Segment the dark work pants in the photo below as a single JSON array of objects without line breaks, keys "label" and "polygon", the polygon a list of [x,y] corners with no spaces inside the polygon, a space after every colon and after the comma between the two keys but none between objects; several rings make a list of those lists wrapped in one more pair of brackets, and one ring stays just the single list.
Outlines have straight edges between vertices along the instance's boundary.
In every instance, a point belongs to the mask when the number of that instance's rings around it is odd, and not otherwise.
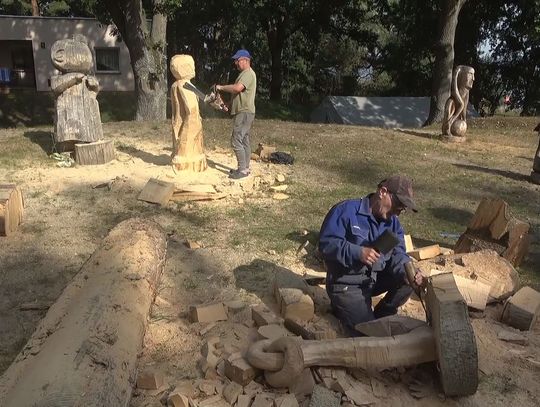
[{"label": "dark work pants", "polygon": [[[406,302],[414,290],[405,282],[405,277],[398,273],[393,273],[390,267],[377,273],[376,283],[370,277],[366,276],[363,282],[355,285],[347,284],[335,284],[327,285],[326,289],[330,299],[333,313],[342,323],[347,333],[351,336],[360,336],[362,335],[353,328],[357,324],[386,316],[397,314],[398,308]],[[372,297],[383,293],[388,292],[381,300],[373,310],[372,308]]]},{"label": "dark work pants", "polygon": [[255,113],[241,112],[235,115],[233,121],[233,128],[231,141],[232,147],[237,159],[238,166],[238,170],[243,172],[248,171],[251,157],[250,134],[250,130],[254,119]]}]

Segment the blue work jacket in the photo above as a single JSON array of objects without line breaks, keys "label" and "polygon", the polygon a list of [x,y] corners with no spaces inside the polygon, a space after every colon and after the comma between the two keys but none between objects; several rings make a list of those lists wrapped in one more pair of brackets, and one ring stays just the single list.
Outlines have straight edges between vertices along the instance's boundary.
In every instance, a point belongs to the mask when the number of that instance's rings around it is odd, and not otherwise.
[{"label": "blue work jacket", "polygon": [[[327,271],[327,284],[362,284],[367,280],[376,281],[377,273],[381,272],[396,273],[405,279],[405,272],[403,264],[411,260],[405,250],[404,233],[397,216],[392,216],[388,221],[379,221],[371,214],[370,205],[370,195],[361,199],[349,200],[338,203],[329,211],[322,224],[319,241],[319,249],[324,259]],[[386,230],[390,230],[399,238],[400,242],[395,248],[385,255],[381,255],[378,261],[370,267],[360,261],[361,247],[373,247],[372,243]]]}]

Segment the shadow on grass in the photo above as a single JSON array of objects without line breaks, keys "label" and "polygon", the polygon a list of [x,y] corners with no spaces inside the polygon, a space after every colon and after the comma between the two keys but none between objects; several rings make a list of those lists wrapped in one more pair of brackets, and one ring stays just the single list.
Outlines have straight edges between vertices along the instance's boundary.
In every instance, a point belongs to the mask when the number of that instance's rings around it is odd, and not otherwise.
[{"label": "shadow on grass", "polygon": [[171,160],[170,156],[165,154],[157,155],[147,152],[131,146],[119,146],[115,147],[120,151],[130,155],[133,157],[139,158],[145,162],[150,163],[156,165],[160,165],[164,166],[169,165]]},{"label": "shadow on grass", "polygon": [[498,175],[514,180],[522,182],[530,182],[529,176],[511,171],[504,170],[492,168],[483,167],[475,165],[461,164],[454,164],[454,166],[461,168],[485,173]]},{"label": "shadow on grass", "polygon": [[396,129],[396,131],[402,133],[418,137],[420,137],[432,140],[441,140],[441,135],[439,134],[433,134],[416,131],[410,130],[400,129]]},{"label": "shadow on grass", "polygon": [[432,213],[434,217],[449,222],[456,224],[460,228],[467,224],[474,214],[471,211],[455,208],[447,206],[448,207],[440,207],[428,208],[428,211]]},{"label": "shadow on grass", "polygon": [[54,141],[53,137],[54,137],[53,133],[49,131],[26,131],[23,136],[27,138],[33,143],[39,145],[42,150],[48,155],[52,153],[54,148]]}]

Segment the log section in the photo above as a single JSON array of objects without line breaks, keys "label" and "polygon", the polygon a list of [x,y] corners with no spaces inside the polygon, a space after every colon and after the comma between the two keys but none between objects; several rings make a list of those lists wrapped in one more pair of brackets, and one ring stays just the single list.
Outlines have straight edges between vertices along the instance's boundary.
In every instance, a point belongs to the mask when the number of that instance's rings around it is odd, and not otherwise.
[{"label": "log section", "polygon": [[166,236],[156,223],[140,219],[129,219],[116,226],[103,241],[49,311],[14,362],[0,379],[0,406],[67,406],[127,406],[131,397],[132,388],[136,375],[137,356],[141,349],[149,311],[164,264],[166,251]]},{"label": "log section", "polygon": [[21,190],[14,184],[0,184],[0,236],[8,236],[15,231],[22,222],[24,207],[24,203]]}]

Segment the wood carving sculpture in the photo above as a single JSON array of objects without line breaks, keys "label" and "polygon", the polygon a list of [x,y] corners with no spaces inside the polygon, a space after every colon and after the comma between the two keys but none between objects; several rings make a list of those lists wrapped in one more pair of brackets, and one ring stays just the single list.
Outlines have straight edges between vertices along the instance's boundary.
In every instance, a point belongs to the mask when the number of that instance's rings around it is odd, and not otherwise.
[{"label": "wood carving sculpture", "polygon": [[89,74],[93,66],[93,58],[85,36],[77,35],[72,39],[68,39],[56,41],[51,48],[51,58],[53,65],[62,73],[51,77],[51,88],[56,97],[56,113],[54,122],[55,143],[74,142],[94,142],[100,140],[103,135],[99,106],[96,98],[98,91],[99,84],[95,76]]},{"label": "wood carving sculpture", "polygon": [[171,60],[170,68],[173,75],[176,79],[171,88],[172,122],[173,149],[172,158],[172,164],[175,169],[180,170],[190,170],[198,172],[204,171],[207,167],[206,157],[204,153],[202,123],[199,111],[199,106],[196,94],[192,91],[185,88],[186,83],[190,83],[190,79],[194,78],[195,74],[194,59],[189,55],[175,55]]},{"label": "wood carving sculpture", "polygon": [[454,70],[452,78],[451,90],[451,94],[445,105],[444,115],[442,127],[443,138],[450,141],[459,142],[464,141],[467,128],[466,117],[469,98],[469,92],[472,87],[474,79],[474,68],[467,66],[459,65]]},{"label": "wood carving sculpture", "polygon": [[477,390],[478,380],[478,365],[476,344],[466,305],[458,290],[452,274],[432,276],[429,280],[425,298],[430,326],[420,321],[407,333],[384,337],[360,337],[329,340],[305,340],[285,336],[276,340],[264,340],[254,343],[248,351],[247,358],[250,364],[256,368],[263,369],[267,383],[274,387],[287,387],[293,384],[305,368],[313,366],[339,366],[351,368],[381,369],[413,365],[438,360],[443,388],[447,396],[461,396],[473,394]]},{"label": "wood carving sculpture", "polygon": [[[536,184],[540,184],[540,138],[539,140],[539,144],[534,157],[533,165],[533,169],[530,176],[532,182]],[[534,131],[538,132],[539,137],[540,135],[540,123],[539,123],[534,130]]]}]

